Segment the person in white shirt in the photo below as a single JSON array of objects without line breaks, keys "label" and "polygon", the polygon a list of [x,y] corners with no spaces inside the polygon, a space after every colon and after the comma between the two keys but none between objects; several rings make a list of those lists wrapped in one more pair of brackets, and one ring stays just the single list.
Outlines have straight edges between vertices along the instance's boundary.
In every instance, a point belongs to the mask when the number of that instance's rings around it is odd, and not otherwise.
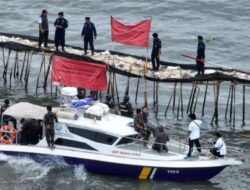
[{"label": "person in white shirt", "polygon": [[227,150],[226,152],[226,145],[220,133],[216,132],[218,133],[215,133],[216,139],[216,143],[215,141],[213,148],[209,151],[216,157],[223,158],[226,154]]},{"label": "person in white shirt", "polygon": [[200,128],[201,122],[200,120],[196,120],[196,115],[192,113],[193,114],[189,114],[189,119],[190,117],[191,121],[188,128],[188,135],[186,141],[187,142],[188,140],[189,144],[189,151],[186,157],[184,158],[188,158],[191,157],[191,154],[193,150],[193,147],[194,143],[197,149],[197,151],[201,153],[201,146],[199,141],[200,135]]}]

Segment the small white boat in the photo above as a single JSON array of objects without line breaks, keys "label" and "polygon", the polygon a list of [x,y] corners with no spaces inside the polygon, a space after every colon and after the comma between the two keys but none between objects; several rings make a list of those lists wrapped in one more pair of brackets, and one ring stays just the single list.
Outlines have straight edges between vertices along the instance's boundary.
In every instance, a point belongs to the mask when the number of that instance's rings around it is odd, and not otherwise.
[{"label": "small white boat", "polygon": [[[141,179],[146,179],[176,181],[207,180],[215,176],[228,166],[239,165],[242,163],[234,158],[212,159],[208,156],[200,156],[188,160],[184,160],[184,151],[187,147],[179,142],[171,140],[168,143],[168,152],[159,153],[147,147],[145,148],[139,138],[139,134],[134,129],[131,125],[132,119],[109,113],[108,107],[104,104],[96,102],[83,108],[74,108],[70,105],[56,109],[59,121],[55,126],[55,149],[48,148],[45,136],[36,145],[21,145],[17,143],[7,144],[0,144],[0,152],[8,155],[15,156],[27,157],[39,163],[46,164],[56,164],[83,165],[90,172],[121,176],[128,176]],[[28,118],[42,121],[43,117],[46,112],[46,108],[25,102],[20,102],[7,109],[3,114],[18,118]]]}]

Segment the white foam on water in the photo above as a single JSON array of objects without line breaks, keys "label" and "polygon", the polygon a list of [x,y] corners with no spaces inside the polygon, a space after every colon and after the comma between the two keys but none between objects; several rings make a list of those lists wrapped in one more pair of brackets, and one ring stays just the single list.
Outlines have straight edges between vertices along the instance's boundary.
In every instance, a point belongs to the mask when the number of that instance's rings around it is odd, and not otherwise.
[{"label": "white foam on water", "polygon": [[86,181],[86,174],[87,176],[86,172],[85,167],[82,165],[78,166],[75,166],[74,169],[74,174],[77,180]]},{"label": "white foam on water", "polygon": [[47,175],[48,173],[52,168],[51,166],[45,166],[38,163],[30,159],[22,157],[17,157],[9,156],[2,154],[0,154],[0,161],[6,161],[11,168],[13,168],[13,172],[18,176],[18,179],[17,180],[21,179],[30,180],[35,180],[40,179]]}]

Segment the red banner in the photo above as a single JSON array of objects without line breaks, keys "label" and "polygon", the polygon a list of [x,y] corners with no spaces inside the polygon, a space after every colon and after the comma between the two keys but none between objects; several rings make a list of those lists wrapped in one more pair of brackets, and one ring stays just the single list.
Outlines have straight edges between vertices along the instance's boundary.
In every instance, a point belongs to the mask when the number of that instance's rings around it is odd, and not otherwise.
[{"label": "red banner", "polygon": [[107,88],[106,67],[106,65],[95,64],[89,62],[76,60],[55,55],[54,55],[52,59],[52,74],[51,78],[53,83],[57,83],[62,85],[78,87],[83,87],[90,90],[106,90]]},{"label": "red banner", "polygon": [[137,23],[129,25],[121,23],[121,22],[111,16],[111,25],[112,37],[112,41],[114,41],[125,44],[130,45],[140,46],[144,47],[148,47],[149,43],[148,40],[150,29],[151,23],[151,19],[141,21]]}]

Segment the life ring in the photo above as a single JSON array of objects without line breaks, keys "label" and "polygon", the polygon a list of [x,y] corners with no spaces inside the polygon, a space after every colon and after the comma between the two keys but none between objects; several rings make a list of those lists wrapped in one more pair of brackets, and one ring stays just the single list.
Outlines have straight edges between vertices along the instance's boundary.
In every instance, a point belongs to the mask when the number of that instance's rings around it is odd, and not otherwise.
[{"label": "life ring", "polygon": [[16,137],[16,135],[15,131],[13,127],[9,125],[3,125],[0,129],[0,140],[2,144],[12,144],[14,141]]}]

